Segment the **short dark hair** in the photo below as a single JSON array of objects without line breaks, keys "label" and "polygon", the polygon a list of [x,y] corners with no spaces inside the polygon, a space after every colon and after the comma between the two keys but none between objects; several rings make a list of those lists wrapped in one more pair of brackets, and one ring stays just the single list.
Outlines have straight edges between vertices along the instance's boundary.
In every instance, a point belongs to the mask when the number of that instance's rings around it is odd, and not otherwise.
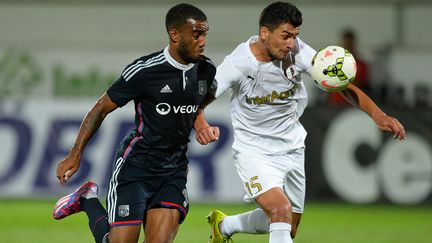
[{"label": "short dark hair", "polygon": [[165,20],[166,30],[168,31],[173,28],[179,28],[184,24],[186,23],[188,19],[192,19],[200,21],[207,21],[207,18],[205,14],[198,8],[192,5],[184,3],[179,4],[174,6],[167,12]]},{"label": "short dark hair", "polygon": [[272,31],[282,24],[289,23],[295,27],[301,26],[302,22],[302,14],[298,8],[294,5],[288,2],[274,2],[266,7],[262,12],[260,16],[259,23],[259,27],[267,27],[271,31]]}]

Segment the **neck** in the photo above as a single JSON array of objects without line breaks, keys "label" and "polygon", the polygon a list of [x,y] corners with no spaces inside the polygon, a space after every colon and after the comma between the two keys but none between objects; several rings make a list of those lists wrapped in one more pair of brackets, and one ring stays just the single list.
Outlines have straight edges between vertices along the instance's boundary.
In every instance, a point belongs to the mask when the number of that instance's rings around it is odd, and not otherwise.
[{"label": "neck", "polygon": [[186,65],[190,63],[188,63],[182,58],[180,56],[173,46],[172,45],[171,43],[168,48],[168,51],[171,57],[176,61],[181,64],[182,64]]},{"label": "neck", "polygon": [[272,59],[267,51],[264,46],[264,44],[259,38],[259,40],[255,42],[250,44],[250,47],[253,54],[258,61],[263,62],[268,62],[272,61]]}]

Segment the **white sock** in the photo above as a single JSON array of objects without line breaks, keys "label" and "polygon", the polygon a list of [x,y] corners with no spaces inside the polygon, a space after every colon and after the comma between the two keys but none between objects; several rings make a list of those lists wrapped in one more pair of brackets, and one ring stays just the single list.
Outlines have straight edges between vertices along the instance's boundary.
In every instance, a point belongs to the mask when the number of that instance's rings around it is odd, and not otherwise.
[{"label": "white sock", "polygon": [[268,217],[267,216],[262,209],[254,209],[256,210],[249,211],[245,213],[231,216],[226,216],[220,224],[220,231],[224,237],[234,235],[232,234],[236,233],[263,234],[268,233],[269,229]]},{"label": "white sock", "polygon": [[293,243],[293,241],[290,234],[291,230],[291,226],[289,223],[281,222],[270,223],[269,228],[270,234],[269,239],[269,243]]}]

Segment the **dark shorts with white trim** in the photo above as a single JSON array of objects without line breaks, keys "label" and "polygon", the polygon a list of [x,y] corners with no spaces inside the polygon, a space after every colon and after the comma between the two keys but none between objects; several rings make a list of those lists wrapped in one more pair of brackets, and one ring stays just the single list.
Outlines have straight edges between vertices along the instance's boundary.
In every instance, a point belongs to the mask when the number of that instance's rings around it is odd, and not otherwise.
[{"label": "dark shorts with white trim", "polygon": [[139,225],[145,221],[146,215],[148,210],[154,208],[167,208],[176,209],[180,212],[179,225],[183,222],[189,210],[189,201],[186,186],[187,168],[176,171],[172,173],[158,174],[149,173],[146,169],[133,166],[126,162],[121,157],[115,162],[109,185],[107,198],[108,218],[111,226]]}]

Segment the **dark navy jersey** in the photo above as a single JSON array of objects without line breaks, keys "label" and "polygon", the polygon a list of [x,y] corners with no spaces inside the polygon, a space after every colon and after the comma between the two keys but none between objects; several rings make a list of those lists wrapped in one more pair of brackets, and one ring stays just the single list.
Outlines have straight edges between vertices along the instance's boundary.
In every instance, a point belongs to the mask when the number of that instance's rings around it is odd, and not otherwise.
[{"label": "dark navy jersey", "polygon": [[187,167],[188,162],[187,155],[187,144],[189,140],[189,136],[195,120],[197,111],[207,92],[214,92],[213,82],[216,71],[214,64],[206,58],[195,64],[183,65],[175,61],[168,53],[168,47],[164,50],[139,58],[125,68],[120,77],[106,92],[114,103],[121,107],[133,99],[135,110],[135,128],[124,138],[118,151],[127,162],[139,167],[146,168],[153,172],[168,172]]}]

